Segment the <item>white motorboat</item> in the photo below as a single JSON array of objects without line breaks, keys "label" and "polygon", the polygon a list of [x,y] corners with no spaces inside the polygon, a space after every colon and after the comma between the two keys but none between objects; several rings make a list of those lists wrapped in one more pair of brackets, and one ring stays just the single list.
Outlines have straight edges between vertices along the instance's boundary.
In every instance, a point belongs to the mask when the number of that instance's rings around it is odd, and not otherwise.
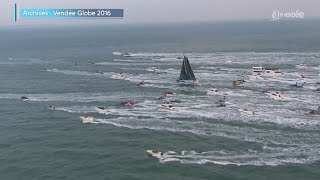
[{"label": "white motorboat", "polygon": [[108,111],[107,107],[99,106],[100,107],[95,107],[95,110],[99,113],[104,114],[108,112]]},{"label": "white motorboat", "polygon": [[126,52],[127,53],[122,53],[122,56],[125,57],[131,57],[132,55],[130,53]]},{"label": "white motorboat", "polygon": [[55,110],[55,107],[50,105],[51,106],[47,106],[46,109],[51,110]]},{"label": "white motorboat", "polygon": [[94,119],[93,117],[89,116],[80,116],[81,120],[82,118],[82,123],[92,123]]},{"label": "white motorboat", "polygon": [[113,52],[113,55],[120,56],[123,54],[120,52]]},{"label": "white motorboat", "polygon": [[255,73],[259,74],[272,75],[281,75],[282,73],[281,69],[275,68],[264,68],[260,66],[258,67],[253,67],[252,69],[254,74]]},{"label": "white motorboat", "polygon": [[230,64],[234,62],[229,59],[228,58],[225,62],[228,64]]},{"label": "white motorboat", "polygon": [[209,90],[207,90],[207,94],[210,95],[219,95],[220,94],[220,90],[218,89],[213,88]]},{"label": "white motorboat", "polygon": [[123,52],[113,52],[113,55],[118,56],[129,57],[133,56],[129,53],[127,52],[121,53]]},{"label": "white motorboat", "polygon": [[130,100],[126,101],[121,101],[120,103],[123,105],[131,107],[135,105],[135,102]]},{"label": "white motorboat", "polygon": [[246,108],[242,110],[242,113],[243,115],[252,116],[254,115],[254,112]]},{"label": "white motorboat", "polygon": [[160,72],[160,69],[159,69],[154,66],[153,67],[147,68],[146,71],[151,72],[155,72],[156,73]]},{"label": "white motorboat", "polygon": [[308,65],[306,64],[299,64],[294,66],[299,69],[304,69],[308,68]]},{"label": "white motorboat", "polygon": [[163,104],[162,103],[161,108],[166,109],[173,110],[176,108],[172,105],[174,104],[167,103],[169,104]]},{"label": "white motorboat", "polygon": [[165,91],[164,94],[164,96],[171,97],[176,95],[177,94],[169,91]]},{"label": "white motorboat", "polygon": [[112,75],[111,78],[115,79],[122,80],[126,78],[125,75],[124,76],[121,72],[120,74]]},{"label": "white motorboat", "polygon": [[147,154],[153,157],[160,158],[158,159],[162,158],[163,154],[164,153],[157,150],[147,150],[147,152],[146,150]]}]

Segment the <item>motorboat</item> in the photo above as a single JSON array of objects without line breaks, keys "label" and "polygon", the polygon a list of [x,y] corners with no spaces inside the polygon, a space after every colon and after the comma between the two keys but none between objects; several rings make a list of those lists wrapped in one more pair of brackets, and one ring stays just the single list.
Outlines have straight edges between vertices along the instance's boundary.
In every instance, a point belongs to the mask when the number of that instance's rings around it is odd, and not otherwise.
[{"label": "motorboat", "polygon": [[82,118],[82,123],[92,123],[94,119],[93,117],[89,116],[85,115],[87,116],[80,116],[81,120]]},{"label": "motorboat", "polygon": [[135,103],[134,101],[129,100],[127,101],[122,101],[121,104],[123,105],[132,107]]},{"label": "motorboat", "polygon": [[168,103],[164,103],[166,104],[162,104],[161,107],[161,108],[166,109],[174,110],[176,108],[172,105],[174,104]]},{"label": "motorboat", "polygon": [[220,90],[218,89],[213,88],[209,90],[207,90],[207,94],[210,95],[219,95],[220,94]]},{"label": "motorboat", "polygon": [[297,81],[295,84],[290,84],[291,87],[298,88],[303,88],[303,86],[307,83],[305,82],[300,85],[299,85]]},{"label": "motorboat", "polygon": [[120,73],[119,74],[113,75],[110,77],[114,79],[122,80],[126,78],[124,74]]},{"label": "motorboat", "polygon": [[101,71],[97,70],[96,73],[99,74],[105,74]]},{"label": "motorboat", "polygon": [[95,110],[99,113],[100,113],[104,114],[108,112],[108,108],[103,106],[98,106],[100,107],[95,107]]},{"label": "motorboat", "polygon": [[164,96],[171,97],[171,96],[175,96],[177,94],[170,91],[165,91],[164,94]]},{"label": "motorboat", "polygon": [[228,58],[225,62],[228,64],[230,64],[234,62],[229,59]]},{"label": "motorboat", "polygon": [[147,68],[146,71],[157,73],[161,72],[160,71],[160,69],[159,69],[154,66],[153,67]]},{"label": "motorboat", "polygon": [[130,53],[126,52],[124,53],[122,53],[121,56],[126,57],[131,57],[132,55]]},{"label": "motorboat", "polygon": [[22,96],[21,99],[22,101],[26,101],[30,100],[28,97],[24,96]]},{"label": "motorboat", "polygon": [[233,81],[233,85],[235,86],[239,86],[245,83],[246,81],[242,79],[238,80]]},{"label": "motorboat", "polygon": [[160,158],[158,159],[162,158],[163,154],[164,156],[164,153],[157,150],[147,150],[147,152],[146,150],[147,154],[153,157]]},{"label": "motorboat", "polygon": [[118,56],[129,57],[133,56],[129,53],[127,52],[121,53],[123,52],[113,52],[113,55]]},{"label": "motorboat", "polygon": [[320,115],[320,107],[319,105],[318,110],[312,110],[308,113],[305,114],[312,115]]},{"label": "motorboat", "polygon": [[170,103],[181,103],[181,100],[177,99],[173,99],[168,102]]},{"label": "motorboat", "polygon": [[254,112],[246,108],[242,110],[242,113],[243,115],[252,116],[254,115]]},{"label": "motorboat", "polygon": [[55,110],[55,107],[51,105],[47,106],[46,105],[46,109],[51,110]]},{"label": "motorboat", "polygon": [[215,106],[218,107],[226,107],[226,103],[224,102],[217,102],[219,103]]},{"label": "motorboat", "polygon": [[136,85],[141,86],[145,84],[144,81],[142,81],[140,82]]},{"label": "motorboat", "polygon": [[258,67],[253,67],[252,69],[253,73],[261,74],[270,75],[281,75],[282,73],[281,69],[275,68],[264,68],[260,66]]},{"label": "motorboat", "polygon": [[306,64],[299,64],[294,66],[299,69],[304,69],[308,68],[308,65]]},{"label": "motorboat", "polygon": [[297,77],[297,80],[307,80],[307,78],[303,75],[301,75]]}]

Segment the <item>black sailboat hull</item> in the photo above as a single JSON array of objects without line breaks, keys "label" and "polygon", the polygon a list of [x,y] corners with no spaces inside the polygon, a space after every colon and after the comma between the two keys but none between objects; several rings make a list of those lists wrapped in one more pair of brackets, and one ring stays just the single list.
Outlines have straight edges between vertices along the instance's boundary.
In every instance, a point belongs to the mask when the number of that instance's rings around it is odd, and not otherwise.
[{"label": "black sailboat hull", "polygon": [[197,82],[197,81],[190,65],[188,58],[185,55],[183,58],[183,62],[181,70],[180,76],[178,80],[178,82],[184,82],[190,84],[188,83],[193,83]]}]

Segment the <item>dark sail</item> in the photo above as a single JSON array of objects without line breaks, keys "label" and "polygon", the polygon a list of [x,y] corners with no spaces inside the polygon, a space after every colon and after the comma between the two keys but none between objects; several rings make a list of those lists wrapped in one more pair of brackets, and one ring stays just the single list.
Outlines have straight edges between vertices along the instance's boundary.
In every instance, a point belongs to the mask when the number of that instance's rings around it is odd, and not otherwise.
[{"label": "dark sail", "polygon": [[183,62],[180,75],[179,80],[196,80],[195,76],[190,65],[188,58],[185,56],[184,55]]}]

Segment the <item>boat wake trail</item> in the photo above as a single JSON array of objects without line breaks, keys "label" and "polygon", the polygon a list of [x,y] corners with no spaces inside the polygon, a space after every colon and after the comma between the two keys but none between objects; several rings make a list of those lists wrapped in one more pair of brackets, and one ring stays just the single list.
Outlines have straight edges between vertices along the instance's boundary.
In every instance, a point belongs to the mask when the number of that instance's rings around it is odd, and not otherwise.
[{"label": "boat wake trail", "polygon": [[275,148],[270,149],[266,148],[261,151],[250,150],[245,152],[243,151],[215,151],[203,152],[199,153],[195,151],[183,151],[179,153],[172,151],[165,152],[164,155],[159,158],[159,162],[161,163],[178,162],[184,164],[204,164],[211,163],[219,165],[225,165],[248,166],[274,166],[290,164],[306,164],[315,163],[320,160],[319,155],[319,148],[315,149],[310,149],[306,150],[303,148],[281,148],[283,149]]}]

